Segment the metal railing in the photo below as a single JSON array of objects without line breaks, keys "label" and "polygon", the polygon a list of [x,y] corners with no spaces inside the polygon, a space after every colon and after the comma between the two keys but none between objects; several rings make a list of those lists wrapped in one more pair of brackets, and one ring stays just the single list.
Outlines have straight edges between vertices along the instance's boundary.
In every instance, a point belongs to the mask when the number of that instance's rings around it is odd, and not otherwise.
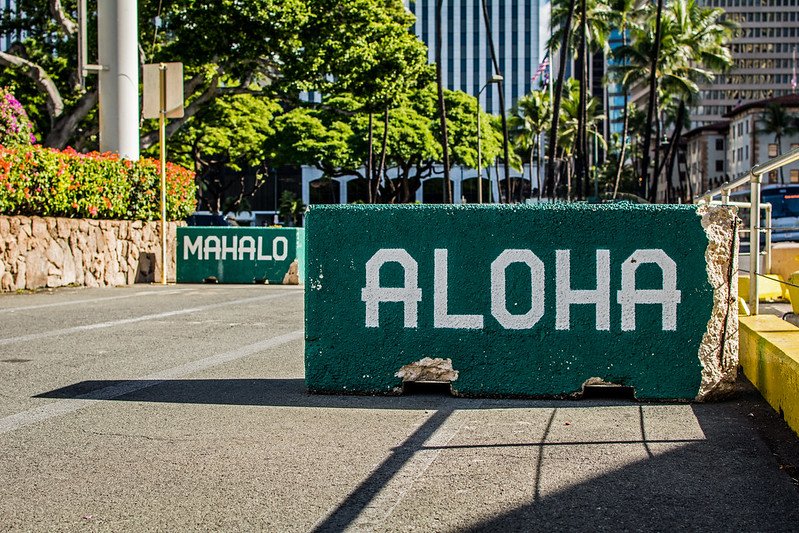
[{"label": "metal railing", "polygon": [[[772,171],[799,160],[799,148],[795,148],[790,151],[755,166],[744,176],[706,193],[698,199],[696,203],[712,203],[715,196],[722,195],[721,204],[734,205],[729,200],[730,192],[734,189],[746,184],[750,183],[750,200],[749,204],[751,209],[749,234],[750,244],[750,275],[748,301],[751,314],[757,316],[759,309],[758,286],[760,247],[759,233],[763,229],[768,228],[766,246],[770,254],[770,234],[771,222],[767,219],[765,228],[761,227],[759,213],[761,209],[761,194],[762,176]],[[770,219],[770,210],[766,211]]]},{"label": "metal railing", "polygon": [[[764,213],[765,217],[765,226],[760,228],[765,237],[763,256],[764,257],[763,270],[767,273],[771,273],[772,259],[771,247],[772,243],[772,204],[767,202],[760,204],[760,208]],[[733,206],[751,210],[751,202],[739,201],[707,200],[704,196],[696,202],[711,205],[720,205]],[[751,229],[746,228],[744,229],[739,229],[739,235],[750,235]]]}]

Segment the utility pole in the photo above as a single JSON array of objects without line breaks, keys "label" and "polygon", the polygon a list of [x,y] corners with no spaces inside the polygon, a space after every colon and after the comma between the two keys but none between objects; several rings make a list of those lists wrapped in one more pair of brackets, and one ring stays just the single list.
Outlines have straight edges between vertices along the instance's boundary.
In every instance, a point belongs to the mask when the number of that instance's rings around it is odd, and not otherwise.
[{"label": "utility pole", "polygon": [[139,66],[137,20],[137,0],[103,0],[98,3],[98,62],[101,67],[99,71],[99,100],[100,152],[108,151],[118,153],[124,159],[139,160]]}]

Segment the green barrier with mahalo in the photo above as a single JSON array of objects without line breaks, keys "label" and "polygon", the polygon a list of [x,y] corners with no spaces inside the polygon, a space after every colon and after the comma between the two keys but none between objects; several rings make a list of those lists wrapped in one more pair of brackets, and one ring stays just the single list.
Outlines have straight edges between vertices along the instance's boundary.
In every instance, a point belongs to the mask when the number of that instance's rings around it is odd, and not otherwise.
[{"label": "green barrier with mahalo", "polygon": [[257,282],[282,283],[293,261],[298,261],[300,283],[304,283],[304,230],[300,228],[224,227],[178,227],[177,232],[177,283],[198,283],[212,278],[221,283],[250,283]]},{"label": "green barrier with mahalo", "polygon": [[406,364],[449,358],[458,377],[452,383],[453,390],[465,395],[556,396],[577,392],[590,377],[634,387],[638,398],[695,398],[703,372],[697,355],[713,308],[713,288],[709,285],[705,257],[708,240],[695,206],[549,204],[509,206],[313,206],[306,218],[307,244],[306,325],[306,385],[314,392],[395,393],[403,380],[396,375]]}]

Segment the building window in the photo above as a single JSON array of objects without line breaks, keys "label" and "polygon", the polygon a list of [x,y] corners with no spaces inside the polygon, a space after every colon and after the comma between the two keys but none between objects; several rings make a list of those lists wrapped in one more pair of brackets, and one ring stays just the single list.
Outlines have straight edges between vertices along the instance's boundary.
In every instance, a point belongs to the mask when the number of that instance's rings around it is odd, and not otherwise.
[{"label": "building window", "polygon": [[723,172],[724,170],[724,161],[722,160],[716,160],[715,165],[715,170],[718,172]]},{"label": "building window", "polygon": [[799,183],[799,169],[792,169],[790,172],[790,179],[791,183]]},{"label": "building window", "polygon": [[778,155],[777,146],[776,144],[772,143],[771,142],[768,146],[768,157],[775,157]]},{"label": "building window", "polygon": [[723,151],[724,149],[724,140],[721,138],[717,138],[715,141],[715,149],[718,151]]}]

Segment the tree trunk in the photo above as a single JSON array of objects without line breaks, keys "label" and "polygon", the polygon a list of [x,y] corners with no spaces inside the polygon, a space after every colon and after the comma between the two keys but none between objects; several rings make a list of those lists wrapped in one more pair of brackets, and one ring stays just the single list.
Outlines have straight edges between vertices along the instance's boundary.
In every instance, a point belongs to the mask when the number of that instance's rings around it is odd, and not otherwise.
[{"label": "tree trunk", "polygon": [[[664,0],[658,0],[657,6],[656,17],[655,45],[650,69],[649,90],[647,108],[647,120],[644,135],[644,143],[642,157],[641,174],[643,182],[642,188],[645,193],[645,188],[649,178],[649,170],[652,126],[655,116],[655,109],[657,78],[657,68],[661,45],[661,31],[662,15]],[[650,200],[656,197],[657,191],[657,183],[653,180],[653,189],[650,193]]]},{"label": "tree trunk", "polygon": [[553,112],[550,130],[548,150],[548,157],[545,186],[547,196],[553,199],[555,186],[555,158],[558,141],[557,136],[560,110],[565,72],[565,66],[568,56],[568,45],[571,28],[571,24],[576,4],[576,0],[570,0],[569,9],[564,26],[560,53],[559,70],[554,92]]},{"label": "tree trunk", "polygon": [[[654,157],[653,166],[655,171],[653,174],[652,185],[650,190],[651,198],[651,202],[655,203],[657,199],[658,188],[659,184],[659,175],[657,171],[659,169],[660,161],[660,150],[661,128],[661,122],[660,117],[658,117],[655,124],[656,136],[655,134],[656,142],[654,152]],[[668,189],[665,193],[665,200],[668,204]]]},{"label": "tree trunk", "polygon": [[375,204],[372,191],[373,169],[373,115],[370,111],[369,115],[368,128],[368,158],[366,164],[367,187],[368,191],[368,204]]},{"label": "tree trunk", "polygon": [[617,196],[620,181],[623,170],[624,162],[626,155],[626,149],[629,126],[628,95],[627,88],[624,89],[623,103],[624,107],[623,112],[623,125],[619,158],[614,187],[613,198],[615,200]]},{"label": "tree trunk", "polygon": [[389,123],[389,109],[387,105],[384,112],[384,129],[381,144],[381,158],[377,182],[379,184],[384,178],[386,183],[386,189],[389,191],[390,195],[385,203],[394,203],[394,199],[396,195],[394,184],[387,176],[386,167],[387,142]]},{"label": "tree trunk", "polygon": [[579,201],[583,199],[584,183],[587,179],[587,172],[585,147],[586,129],[587,83],[587,64],[586,41],[586,0],[580,0],[580,38],[577,55],[577,63],[579,66],[579,85],[578,122],[575,151],[575,179],[576,197]]},{"label": "tree trunk", "polygon": [[437,0],[435,22],[436,26],[435,45],[436,71],[438,98],[438,108],[440,120],[441,139],[444,171],[444,195],[443,199],[444,203],[452,203],[452,199],[450,187],[450,169],[447,128],[446,109],[443,90],[442,59],[441,55],[442,41],[442,14],[443,0]]},{"label": "tree trunk", "polygon": [[[686,107],[685,101],[681,100],[679,109],[678,110],[677,120],[671,146],[671,150],[667,172],[667,181],[670,183],[679,148],[679,144],[681,139],[681,134],[685,117]],[[684,200],[684,194],[681,194],[680,198]]]},{"label": "tree trunk", "polygon": [[[530,190],[530,199],[534,198],[533,197],[533,172],[534,158],[537,147],[537,135],[534,139],[533,144],[530,151],[530,172],[529,176]],[[540,183],[539,185],[539,192],[540,190]]]},{"label": "tree trunk", "polygon": [[[509,155],[509,139],[504,94],[504,80],[497,83],[503,134],[504,173],[506,182],[507,196],[507,202],[511,204],[511,190],[510,169],[509,164],[510,160]],[[493,40],[486,1],[481,0],[484,22],[495,74],[502,76],[497,58]]]}]

